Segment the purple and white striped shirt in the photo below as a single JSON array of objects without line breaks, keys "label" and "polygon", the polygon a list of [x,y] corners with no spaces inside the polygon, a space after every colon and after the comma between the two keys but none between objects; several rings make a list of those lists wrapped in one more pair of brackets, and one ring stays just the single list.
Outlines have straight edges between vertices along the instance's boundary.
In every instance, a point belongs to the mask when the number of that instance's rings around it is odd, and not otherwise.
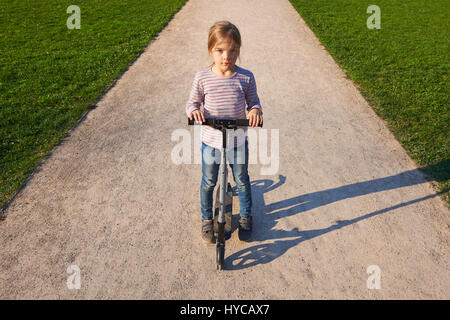
[{"label": "purple and white striped shirt", "polygon": [[[214,74],[211,67],[196,73],[193,83],[189,99],[186,105],[186,113],[188,118],[193,110],[200,109],[202,102],[204,107],[204,118],[234,119],[246,119],[245,107],[247,103],[247,111],[255,107],[262,109],[257,93],[255,78],[251,71],[241,68],[236,65],[236,71],[231,77],[221,77]],[[201,140],[206,144],[220,150],[222,147],[222,134],[220,130],[207,126],[202,126],[201,135]],[[237,147],[247,139],[247,127],[243,127],[235,133],[234,147]],[[232,147],[230,138],[232,137],[233,133],[229,132],[227,137],[228,147]]]}]

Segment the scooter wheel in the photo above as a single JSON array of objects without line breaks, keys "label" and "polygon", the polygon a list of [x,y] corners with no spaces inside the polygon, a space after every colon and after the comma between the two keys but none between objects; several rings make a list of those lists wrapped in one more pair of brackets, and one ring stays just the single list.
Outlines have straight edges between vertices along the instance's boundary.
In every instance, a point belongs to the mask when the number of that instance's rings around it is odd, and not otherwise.
[{"label": "scooter wheel", "polygon": [[216,258],[217,270],[223,270],[223,266],[224,260],[225,248],[223,247],[218,247],[220,246],[216,247]]}]

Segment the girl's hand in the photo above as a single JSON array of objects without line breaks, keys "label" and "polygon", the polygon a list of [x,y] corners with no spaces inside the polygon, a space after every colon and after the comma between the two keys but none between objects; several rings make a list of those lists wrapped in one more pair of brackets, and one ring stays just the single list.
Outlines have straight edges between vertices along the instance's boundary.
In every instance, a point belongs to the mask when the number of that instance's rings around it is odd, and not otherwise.
[{"label": "girl's hand", "polygon": [[249,120],[249,126],[253,127],[257,127],[258,125],[263,123],[262,111],[258,108],[254,108],[250,110],[247,115],[247,119]]},{"label": "girl's hand", "polygon": [[205,121],[204,115],[202,111],[200,110],[196,110],[192,111],[189,118],[190,120],[194,119],[196,122],[200,122],[200,123]]}]

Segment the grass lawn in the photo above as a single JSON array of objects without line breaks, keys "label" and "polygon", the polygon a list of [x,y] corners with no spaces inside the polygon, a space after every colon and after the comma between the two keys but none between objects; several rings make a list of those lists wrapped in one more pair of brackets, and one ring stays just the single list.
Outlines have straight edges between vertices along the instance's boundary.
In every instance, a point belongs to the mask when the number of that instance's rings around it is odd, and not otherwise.
[{"label": "grass lawn", "polygon": [[[450,171],[450,150],[449,131],[450,118],[449,95],[450,91],[448,77],[449,71],[450,35],[450,8],[448,0],[369,0],[341,0],[337,1],[321,0],[289,0],[335,60],[358,87],[361,93],[379,116],[386,121],[391,131],[404,147],[410,156],[437,183],[437,187],[443,192],[442,197],[449,205]],[[366,13],[368,6],[376,4],[380,9],[380,29],[367,29],[366,21],[373,13]]]},{"label": "grass lawn", "polygon": [[[68,30],[66,23],[68,17],[67,8],[75,2],[62,0],[2,0],[0,4],[0,140],[0,208],[6,204],[43,159],[136,57],[187,0],[138,0],[116,1],[80,0],[76,2],[81,11],[81,29]],[[302,0],[290,1],[330,53],[359,88],[362,94],[380,117],[386,120],[391,130],[410,155],[438,184],[449,204],[450,175],[449,110],[449,87],[448,80],[450,43],[448,35],[450,7],[447,0],[379,0],[375,2],[363,0],[316,1]],[[374,3],[381,8],[381,30],[368,30],[366,8]]]},{"label": "grass lawn", "polygon": [[[8,202],[42,160],[76,123],[80,118],[126,68],[143,50],[149,42],[184,4],[187,0],[110,0],[106,1],[90,0],[67,1],[63,0],[1,0],[0,5],[0,160],[0,209]],[[66,22],[73,13],[67,13],[67,8],[74,3],[80,8],[81,29],[68,29]]]}]

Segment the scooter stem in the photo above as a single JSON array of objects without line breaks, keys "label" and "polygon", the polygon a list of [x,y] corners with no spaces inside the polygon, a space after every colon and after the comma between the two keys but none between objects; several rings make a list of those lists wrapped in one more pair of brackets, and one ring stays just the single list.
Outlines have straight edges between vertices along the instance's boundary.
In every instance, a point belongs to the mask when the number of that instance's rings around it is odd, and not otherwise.
[{"label": "scooter stem", "polygon": [[227,178],[228,170],[226,162],[226,149],[227,139],[226,134],[227,136],[226,128],[222,128],[223,144],[221,152],[220,175],[220,192],[219,197],[220,207],[218,219],[218,223],[225,223],[225,207],[226,203],[225,203],[227,188]]}]

